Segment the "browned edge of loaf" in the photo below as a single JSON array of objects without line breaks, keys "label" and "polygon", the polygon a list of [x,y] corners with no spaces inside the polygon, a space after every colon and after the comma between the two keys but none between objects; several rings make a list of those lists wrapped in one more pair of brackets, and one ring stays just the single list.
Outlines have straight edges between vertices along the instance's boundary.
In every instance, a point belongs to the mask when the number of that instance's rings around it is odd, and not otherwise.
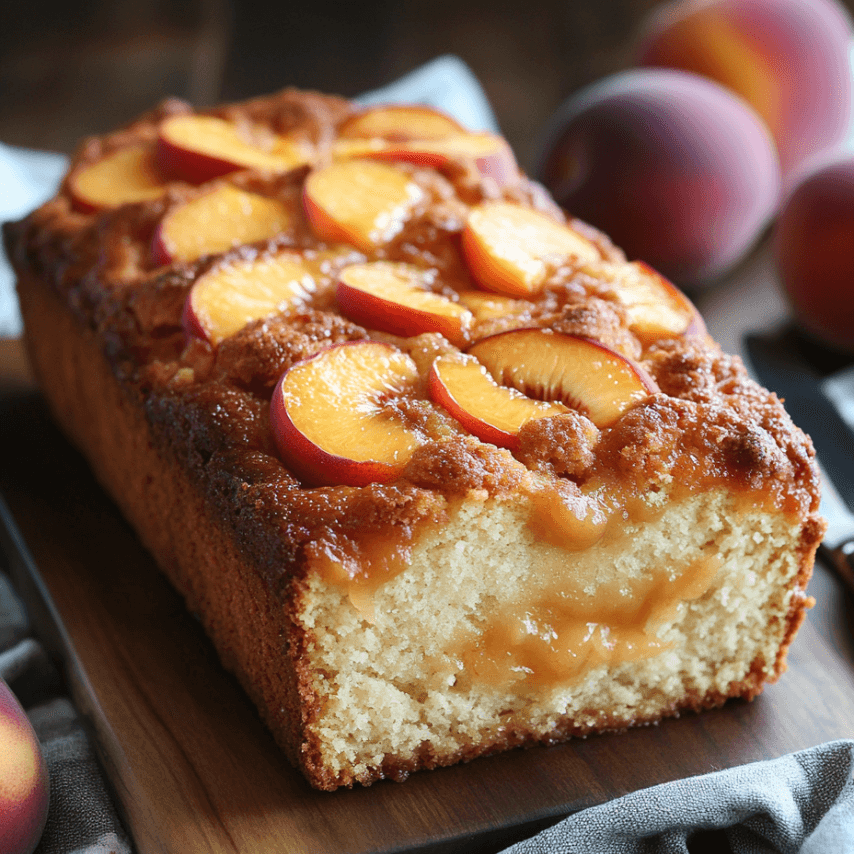
[{"label": "browned edge of loaf", "polygon": [[[292,763],[300,767],[314,786],[335,788],[317,761],[317,748],[303,741],[304,725],[316,705],[301,668],[303,638],[301,630],[289,620],[289,597],[273,590],[241,554],[229,530],[216,522],[206,502],[167,448],[153,434],[135,389],[123,387],[117,382],[93,332],[82,326],[50,287],[32,275],[19,278],[19,295],[27,332],[25,341],[32,366],[57,422],[90,462],[98,479],[119,506],[157,562],[203,623],[227,668],[235,672]],[[235,620],[230,608],[252,618]],[[268,663],[277,662],[272,679]]]},{"label": "browned edge of loaf", "polygon": [[[138,390],[119,384],[95,334],[81,324],[49,285],[31,274],[19,279],[19,293],[27,331],[26,341],[33,367],[54,414],[64,430],[89,459],[98,478],[119,505],[165,573],[202,620],[226,667],[236,674],[291,762],[300,768],[313,787],[326,790],[387,778],[403,780],[413,771],[444,766],[517,747],[557,743],[571,737],[653,723],[658,719],[600,717],[597,726],[578,727],[568,717],[547,735],[537,735],[523,728],[507,730],[491,741],[470,745],[452,754],[437,755],[427,743],[411,759],[390,758],[357,779],[349,771],[334,775],[323,766],[319,746],[308,727],[319,709],[304,662],[305,646],[311,641],[290,617],[299,602],[300,574],[290,575],[288,587],[273,589],[255,565],[242,554],[233,531],[217,522],[221,517],[146,418]],[[787,649],[811,604],[804,592],[824,526],[812,515],[804,524],[800,545],[800,571],[796,580],[784,638],[770,674],[763,659],[754,662],[747,676],[724,692],[690,695],[664,712],[665,717],[719,706],[731,697],[753,698],[785,671]]]}]

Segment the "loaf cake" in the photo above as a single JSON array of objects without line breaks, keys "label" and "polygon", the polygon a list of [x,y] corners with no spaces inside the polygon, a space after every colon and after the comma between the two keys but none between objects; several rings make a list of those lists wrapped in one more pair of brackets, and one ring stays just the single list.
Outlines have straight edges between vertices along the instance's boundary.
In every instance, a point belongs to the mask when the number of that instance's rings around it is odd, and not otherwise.
[{"label": "loaf cake", "polygon": [[361,109],[340,98],[289,90],[269,97],[200,112],[170,100],[124,129],[81,145],[57,197],[3,232],[15,270],[31,362],[53,412],[203,625],[291,761],[321,790],[369,783],[500,751],[634,726],[756,695],[784,671],[787,650],[811,602],[804,592],[823,531],[814,451],[776,397],[750,379],[739,359],[720,352],[688,298],[641,260],[629,259],[602,234],[560,210],[541,187],[522,175],[504,139],[470,131],[433,109],[395,105]]}]

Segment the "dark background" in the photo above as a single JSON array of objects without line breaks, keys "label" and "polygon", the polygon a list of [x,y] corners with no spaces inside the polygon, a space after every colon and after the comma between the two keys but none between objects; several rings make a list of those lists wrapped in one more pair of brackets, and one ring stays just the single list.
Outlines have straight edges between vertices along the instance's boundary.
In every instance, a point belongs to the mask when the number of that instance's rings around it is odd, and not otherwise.
[{"label": "dark background", "polygon": [[481,80],[504,132],[514,146],[523,166],[529,167],[538,132],[561,101],[582,84],[629,64],[632,39],[655,0],[529,0],[520,3],[497,0],[366,0],[362,2],[315,0],[299,3],[232,0],[11,0],[0,29],[0,142],[70,152],[83,135],[103,132],[127,121],[167,95],[180,95],[199,105],[262,94],[289,85],[351,96],[386,83],[444,52],[459,55]]},{"label": "dark background", "polygon": [[[83,135],[104,132],[129,120],[167,95],[179,95],[198,105],[259,95],[290,85],[350,96],[382,85],[444,52],[459,55],[472,69],[484,86],[501,126],[524,166],[529,169],[540,130],[561,101],[582,85],[631,64],[632,46],[644,19],[658,0],[402,0],[275,2],[259,0],[10,0],[0,22],[0,142],[70,152]],[[854,13],[854,0],[843,1]]]}]

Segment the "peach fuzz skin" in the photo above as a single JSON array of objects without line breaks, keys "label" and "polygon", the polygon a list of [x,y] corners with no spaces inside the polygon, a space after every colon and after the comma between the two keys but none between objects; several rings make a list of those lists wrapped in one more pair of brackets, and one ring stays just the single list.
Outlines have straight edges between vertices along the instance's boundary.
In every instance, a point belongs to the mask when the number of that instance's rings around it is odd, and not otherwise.
[{"label": "peach fuzz skin", "polygon": [[4,681],[0,680],[0,789],[0,851],[4,854],[31,854],[40,840],[46,822],[49,802],[49,783],[47,769],[38,740],[23,710],[14,695]]},{"label": "peach fuzz skin", "polygon": [[849,65],[849,44],[854,34],[843,6],[835,0],[709,0],[703,3],[680,1],[657,8],[647,23],[638,50],[640,65],[681,69],[711,78],[745,99],[764,120],[775,139],[786,187],[792,187],[806,163],[818,154],[837,147],[848,131],[852,108],[852,86]]},{"label": "peach fuzz skin", "polygon": [[580,91],[566,102],[554,119],[546,155],[537,173],[559,203],[576,216],[602,230],[633,259],[641,258],[680,287],[698,287],[724,274],[745,254],[777,211],[781,186],[780,165],[771,135],[755,111],[722,85],[695,74],[664,68],[642,68],[610,76]]},{"label": "peach fuzz skin", "polygon": [[775,258],[780,281],[797,321],[806,332],[823,343],[841,351],[854,353],[854,154],[830,160],[802,181],[787,198],[777,222],[774,243]]}]

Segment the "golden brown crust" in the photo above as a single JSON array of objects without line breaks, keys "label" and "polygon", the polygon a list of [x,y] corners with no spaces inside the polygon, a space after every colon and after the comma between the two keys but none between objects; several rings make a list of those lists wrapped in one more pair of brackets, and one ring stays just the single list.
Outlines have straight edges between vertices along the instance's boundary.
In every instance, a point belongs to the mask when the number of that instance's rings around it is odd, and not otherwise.
[{"label": "golden brown crust", "polygon": [[599,438],[599,431],[589,419],[577,412],[570,412],[549,418],[531,420],[521,428],[519,436],[520,447],[517,455],[522,462],[535,471],[578,480],[591,470],[594,460],[594,450]]}]

